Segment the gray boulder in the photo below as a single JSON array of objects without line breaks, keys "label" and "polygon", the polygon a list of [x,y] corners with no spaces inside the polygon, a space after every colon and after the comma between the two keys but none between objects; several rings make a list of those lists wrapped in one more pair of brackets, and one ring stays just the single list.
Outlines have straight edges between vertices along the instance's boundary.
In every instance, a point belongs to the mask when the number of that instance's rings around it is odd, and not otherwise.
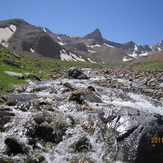
[{"label": "gray boulder", "polygon": [[18,73],[10,71],[6,71],[4,72],[10,76],[15,76],[19,78],[20,79],[24,79],[24,75],[22,73]]},{"label": "gray boulder", "polygon": [[68,76],[69,76],[75,79],[88,79],[88,78],[85,74],[74,67],[71,67],[68,71]]}]

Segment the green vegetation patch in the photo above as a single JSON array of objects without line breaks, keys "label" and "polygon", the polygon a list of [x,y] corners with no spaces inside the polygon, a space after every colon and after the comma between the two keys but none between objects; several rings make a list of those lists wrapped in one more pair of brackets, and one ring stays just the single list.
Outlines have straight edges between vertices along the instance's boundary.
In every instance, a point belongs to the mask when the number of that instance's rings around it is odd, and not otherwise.
[{"label": "green vegetation patch", "polygon": [[[110,63],[105,64],[107,65],[102,65],[94,63],[86,62],[65,61],[50,58],[38,57],[22,56],[18,54],[13,53],[11,50],[0,45],[0,94],[2,93],[6,93],[10,92],[14,85],[27,84],[26,79],[28,79],[25,74],[28,73],[38,76],[39,78],[46,79],[50,79],[54,76],[62,74],[66,72],[70,67],[85,68],[98,68],[114,66]],[[9,76],[9,75],[5,73],[5,71],[9,71],[23,74],[24,78],[22,79],[16,76]],[[34,77],[32,80],[36,80]]]},{"label": "green vegetation patch", "polygon": [[134,68],[139,71],[140,70],[158,70],[163,71],[163,61],[152,61],[150,62],[146,62],[138,63],[134,65]]}]

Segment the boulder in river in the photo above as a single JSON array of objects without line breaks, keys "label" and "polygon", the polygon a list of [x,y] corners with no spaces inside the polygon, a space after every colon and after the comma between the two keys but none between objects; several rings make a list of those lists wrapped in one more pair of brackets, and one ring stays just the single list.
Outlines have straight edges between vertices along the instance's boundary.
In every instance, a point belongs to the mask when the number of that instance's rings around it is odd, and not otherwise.
[{"label": "boulder in river", "polygon": [[82,72],[74,67],[71,67],[68,71],[68,76],[69,76],[75,79],[88,79],[88,77]]},{"label": "boulder in river", "polygon": [[18,153],[24,154],[28,152],[27,149],[24,144],[19,142],[16,138],[12,137],[8,137],[5,139],[5,143],[7,146],[7,151],[6,151],[8,155],[15,154],[13,155],[20,154]]},{"label": "boulder in river", "polygon": [[91,150],[92,147],[89,139],[85,137],[80,137],[82,138],[78,138],[80,139],[75,142],[69,147],[71,151],[78,152],[86,152],[90,150]]},{"label": "boulder in river", "polygon": [[[152,163],[154,162],[161,163],[163,159],[163,147],[162,149],[163,141],[163,118],[161,115],[157,115],[143,112],[135,109],[129,108],[119,108],[112,105],[110,105],[101,110],[99,115],[100,115],[101,120],[106,124],[105,129],[106,130],[105,135],[108,141],[110,151],[107,151],[113,154],[112,155],[113,159],[117,158],[124,161],[134,163]],[[115,149],[115,145],[116,143],[116,147]]]}]

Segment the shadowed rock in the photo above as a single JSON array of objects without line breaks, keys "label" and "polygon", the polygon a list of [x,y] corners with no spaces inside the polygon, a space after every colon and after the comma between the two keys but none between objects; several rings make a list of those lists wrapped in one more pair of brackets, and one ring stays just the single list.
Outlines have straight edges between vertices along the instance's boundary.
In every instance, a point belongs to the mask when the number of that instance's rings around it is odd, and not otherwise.
[{"label": "shadowed rock", "polygon": [[[140,111],[135,109],[129,108],[119,108],[115,107],[112,105],[108,106],[107,106],[101,110],[99,115],[101,119],[106,125],[107,131],[109,131],[105,133],[108,138],[108,144],[110,144],[111,150],[110,152],[114,153],[113,157],[129,162],[134,163],[151,163],[155,162],[160,163],[163,158],[162,138],[163,136],[163,117],[160,115],[151,114]],[[116,140],[116,144],[118,149],[118,153],[115,149],[115,145],[113,140]],[[153,139],[155,137],[157,141],[161,141],[159,142],[154,143]],[[160,138],[160,140],[157,139],[158,138]]]},{"label": "shadowed rock", "polygon": [[15,155],[20,153],[23,154],[27,153],[27,149],[24,144],[20,143],[16,138],[12,137],[9,137],[5,139],[5,144],[6,144],[8,148],[7,149],[7,154],[9,155],[14,154]]},{"label": "shadowed rock", "polygon": [[69,76],[75,79],[88,79],[88,78],[85,74],[74,67],[71,67],[68,71],[68,76]]}]

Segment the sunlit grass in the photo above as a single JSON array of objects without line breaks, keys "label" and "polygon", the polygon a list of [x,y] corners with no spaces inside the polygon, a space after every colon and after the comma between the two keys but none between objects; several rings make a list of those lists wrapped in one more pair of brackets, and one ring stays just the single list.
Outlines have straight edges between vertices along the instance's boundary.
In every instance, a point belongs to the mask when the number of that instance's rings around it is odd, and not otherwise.
[{"label": "sunlit grass", "polygon": [[135,64],[134,67],[136,70],[159,70],[163,71],[163,61],[153,61],[149,62],[146,62]]}]

